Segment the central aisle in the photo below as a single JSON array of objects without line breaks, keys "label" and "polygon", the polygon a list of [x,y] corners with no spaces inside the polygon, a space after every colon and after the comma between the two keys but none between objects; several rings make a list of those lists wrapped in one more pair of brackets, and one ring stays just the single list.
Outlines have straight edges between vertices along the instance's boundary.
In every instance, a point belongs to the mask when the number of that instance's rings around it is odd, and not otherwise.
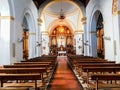
[{"label": "central aisle", "polygon": [[67,64],[66,57],[58,57],[57,61],[58,59],[58,65],[55,73],[53,79],[51,83],[51,87],[50,90],[80,90],[79,84],[78,83],[73,74],[71,70]]}]

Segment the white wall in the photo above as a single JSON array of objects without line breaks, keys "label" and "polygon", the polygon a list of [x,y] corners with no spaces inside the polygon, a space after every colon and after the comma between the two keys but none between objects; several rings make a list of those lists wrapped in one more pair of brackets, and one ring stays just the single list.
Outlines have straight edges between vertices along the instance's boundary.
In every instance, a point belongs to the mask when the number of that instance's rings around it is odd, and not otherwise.
[{"label": "white wall", "polygon": [[75,35],[76,41],[76,55],[83,55],[83,33],[78,33]]},{"label": "white wall", "polygon": [[[23,18],[27,12],[28,14],[29,12],[31,19],[29,23],[30,33],[34,33],[34,36],[30,36],[30,46],[29,46],[31,49],[29,53],[30,54],[30,58],[36,57],[37,54],[35,46],[36,46],[36,42],[38,37],[36,34],[36,33],[38,30],[38,23],[37,21],[38,17],[38,13],[37,9],[32,0],[1,0],[0,3],[0,13],[2,17],[3,15],[3,19],[0,19],[1,24],[0,38],[0,56],[2,61],[0,61],[1,62],[0,64],[2,65],[6,64],[10,64],[21,60],[23,59],[23,43],[18,41],[19,40],[17,39],[22,37],[23,27],[22,29]],[[14,19],[10,18],[13,17]]]},{"label": "white wall", "polygon": [[[120,15],[118,12],[118,14],[113,16],[113,23],[114,37],[114,48],[115,60],[118,62],[116,63],[120,63]],[[120,11],[120,0],[118,0],[118,9],[117,7],[118,11],[116,12]]]},{"label": "white wall", "polygon": [[[11,21],[9,17],[10,15],[10,10],[8,0],[1,0],[0,3],[0,15],[1,13],[0,24],[1,24],[0,27],[1,28],[0,31],[0,65],[7,64],[11,63],[10,62],[10,23]],[[5,7],[3,7],[4,4]]]}]

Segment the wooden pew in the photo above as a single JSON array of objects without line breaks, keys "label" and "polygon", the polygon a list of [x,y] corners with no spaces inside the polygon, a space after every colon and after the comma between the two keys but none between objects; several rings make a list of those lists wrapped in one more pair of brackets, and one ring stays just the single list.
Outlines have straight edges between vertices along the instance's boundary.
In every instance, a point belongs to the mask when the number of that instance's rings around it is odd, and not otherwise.
[{"label": "wooden pew", "polygon": [[80,63],[82,64],[78,64],[79,69],[80,68],[85,67],[96,67],[99,66],[97,67],[107,66],[105,67],[110,66],[120,66],[120,64],[110,63]]},{"label": "wooden pew", "polygon": [[110,61],[98,60],[86,60],[84,61],[76,61],[73,63],[115,63],[115,61]]},{"label": "wooden pew", "polygon": [[48,74],[52,71],[53,67],[52,68],[51,64],[26,64],[18,63],[20,64],[10,65],[5,65],[2,67],[7,68],[34,68],[43,67],[47,69],[47,74]]},{"label": "wooden pew", "polygon": [[29,90],[29,88],[27,87],[0,87],[0,90]]},{"label": "wooden pew", "polygon": [[[52,66],[53,68],[56,63],[56,57],[52,58],[54,57],[47,58],[49,57],[45,57],[39,58],[39,56],[36,60],[36,57],[34,60],[34,58],[30,60],[24,61],[20,63],[14,63],[14,65],[4,65],[3,68],[5,69],[0,70],[0,73],[4,73],[15,74],[22,74],[27,73],[25,74],[34,73],[38,73],[36,72],[42,73],[42,70],[45,69],[46,70],[45,73],[48,69],[49,68]],[[43,74],[41,74],[41,80],[43,78]]]},{"label": "wooden pew", "polygon": [[35,74],[29,73],[31,74],[26,73],[28,74],[0,74],[1,86],[2,88],[3,86],[4,80],[35,80],[35,90],[37,90],[37,80],[41,80],[41,75],[36,73]]},{"label": "wooden pew", "polygon": [[[92,74],[95,74],[99,72],[103,74],[110,73],[111,74],[115,73],[114,74],[117,72],[120,72],[120,64],[115,64],[115,61],[109,61],[97,58],[87,57],[84,58],[84,56],[82,57],[78,57],[74,58],[74,56],[72,59],[68,60],[70,63],[74,71],[75,70],[76,71],[78,69],[81,69],[83,73],[84,72],[87,76],[87,80],[89,80],[89,72],[91,77]],[[111,81],[110,77],[108,76],[107,76],[109,79]],[[79,68],[76,69],[77,66]],[[80,78],[78,77],[78,79],[82,79]],[[75,65],[75,69],[74,68]],[[94,90],[96,90],[95,88]],[[111,73],[112,72],[114,73]],[[87,82],[88,84],[88,81]]]},{"label": "wooden pew", "polygon": [[47,77],[50,72],[51,74],[51,69],[49,64],[18,64],[14,65],[4,65],[3,68],[41,68],[42,67],[47,69],[47,72],[46,70],[47,75]]},{"label": "wooden pew", "polygon": [[120,80],[120,74],[94,74],[92,75],[91,76],[91,80],[95,80],[96,82],[96,90],[98,90],[99,86],[99,80]]},{"label": "wooden pew", "polygon": [[76,71],[82,70],[82,68],[87,67],[119,67],[120,65],[120,64],[110,63],[83,63],[76,65],[75,70],[76,68]]},{"label": "wooden pew", "polygon": [[97,63],[93,62],[87,63],[89,62],[85,63],[78,63],[73,66],[73,68],[77,71],[79,71],[80,68],[80,70],[84,67],[96,67],[109,66],[114,66],[117,65],[115,66],[120,66],[120,64],[116,64],[112,62],[100,62],[102,63],[95,62]]},{"label": "wooden pew", "polygon": [[51,64],[53,63],[48,61],[44,62],[34,62],[30,61],[32,62],[24,62],[14,63],[14,65],[19,64]]},{"label": "wooden pew", "polygon": [[47,64],[18,64],[16,65],[3,65],[4,68],[26,68],[35,67],[33,68],[38,67],[46,67],[47,68],[51,65]]},{"label": "wooden pew", "polygon": [[115,61],[111,61],[101,60],[77,60],[79,61],[74,61],[72,64],[72,65],[74,68],[82,64],[82,63],[85,64],[86,63],[87,64],[92,63],[96,64],[97,63],[111,63],[115,64]]},{"label": "wooden pew", "polygon": [[[40,66],[39,68],[2,68],[0,69],[0,73],[6,73],[6,74],[23,74],[26,73],[27,74],[27,73],[30,74],[30,73],[39,73],[41,75],[41,78],[43,85],[45,85],[45,83],[44,80],[45,78],[43,77],[45,72],[46,73],[47,72],[47,69],[46,68],[43,68],[43,67],[41,68]],[[47,78],[47,77],[46,78]]]},{"label": "wooden pew", "polygon": [[55,62],[56,60],[56,58],[32,58],[34,59],[22,60],[20,61],[23,62],[28,62],[32,61],[33,62],[37,62],[48,61]]},{"label": "wooden pew", "polygon": [[30,65],[37,64],[42,65],[46,65],[46,68],[50,67],[52,69],[53,68],[55,64],[54,64],[51,62],[23,62],[19,63],[15,63],[12,65],[21,65],[32,64]]},{"label": "wooden pew", "polygon": [[52,77],[53,71],[55,70],[53,66],[53,68],[49,68],[51,67],[51,64],[33,64],[35,63],[31,64],[25,64],[19,63],[21,64],[13,65],[4,65],[3,68],[38,68],[42,67],[47,69],[46,73],[43,75],[44,79],[45,82],[49,82],[51,77]]},{"label": "wooden pew", "polygon": [[86,72],[87,74],[87,83],[89,83],[89,77],[92,76],[88,73],[92,72],[90,73],[98,73],[99,72],[104,74],[105,73],[112,73],[117,74],[115,73],[120,72],[120,66],[118,67],[113,67],[107,66],[109,67],[104,66],[106,67],[103,66],[101,67],[84,67],[82,68],[83,72]]},{"label": "wooden pew", "polygon": [[0,68],[0,73],[10,73],[8,74],[17,73],[40,73],[41,74],[47,71],[47,69],[42,67],[43,68],[40,67],[38,68]]},{"label": "wooden pew", "polygon": [[111,74],[111,72],[115,73],[120,72],[120,66],[116,67],[117,66],[113,67],[107,66],[109,67],[104,66],[102,67],[85,67],[81,68],[83,69],[83,72],[89,72],[87,73],[92,72],[102,72],[100,73],[106,72],[110,72]]},{"label": "wooden pew", "polygon": [[56,60],[52,60],[50,59],[46,60],[42,59],[44,60],[32,59],[34,60],[30,60],[24,61],[23,60],[20,62],[56,62]]}]

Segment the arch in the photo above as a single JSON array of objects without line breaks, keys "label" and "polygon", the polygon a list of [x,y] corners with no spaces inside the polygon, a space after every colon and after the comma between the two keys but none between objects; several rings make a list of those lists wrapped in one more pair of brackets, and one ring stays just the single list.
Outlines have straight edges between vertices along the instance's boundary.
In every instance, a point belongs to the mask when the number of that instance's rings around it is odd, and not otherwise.
[{"label": "arch", "polygon": [[[30,33],[31,32],[36,32],[35,29],[36,31],[35,23],[34,16],[30,8],[25,8],[23,12],[23,18],[22,16],[23,20],[25,16],[28,22],[29,20],[28,24]],[[31,27],[32,29],[29,28]],[[31,24],[32,26],[30,26]],[[23,23],[23,22],[22,21],[22,23]]]},{"label": "arch", "polygon": [[[91,21],[90,29],[91,27],[89,34],[90,32],[90,46],[92,46],[88,48],[90,48],[90,52],[91,56],[97,57],[98,56],[98,52],[97,54],[98,50],[98,45],[99,47],[98,42],[98,37],[97,39],[98,35],[97,37],[98,34],[97,34],[100,29],[103,29],[103,18],[102,14],[100,10],[96,10],[93,14]],[[103,42],[105,42],[104,41],[102,38]],[[101,18],[102,21],[100,21]],[[103,36],[102,37],[103,39]],[[103,44],[104,44],[105,43],[103,43]]]},{"label": "arch", "polygon": [[[57,19],[55,20],[49,25],[48,29],[49,35],[51,33],[54,28],[60,25],[60,20]],[[73,23],[69,21],[68,23],[67,20],[64,20],[63,24],[61,20],[62,25],[69,27],[69,28],[74,35],[73,31],[75,28],[73,27],[75,27]],[[73,24],[70,24],[71,23]]]},{"label": "arch", "polygon": [[[35,26],[35,22],[32,12],[29,8],[25,8],[24,12],[23,23],[22,21],[23,29],[23,33],[26,32],[27,32],[26,36],[27,35],[26,37],[28,37],[28,41],[25,43],[29,43],[27,44],[28,46],[27,47],[28,51],[27,56],[28,54],[28,58],[32,58],[35,57],[35,45],[36,35],[35,37],[36,33],[35,29],[36,31],[35,27],[36,28]],[[26,31],[24,31],[25,28]],[[24,47],[23,48],[24,50]],[[27,51],[26,50],[26,52],[27,52]]]},{"label": "arch", "polygon": [[14,19],[15,15],[15,8],[14,1],[12,0],[8,0],[10,7],[9,5],[10,10],[10,14]]},{"label": "arch", "polygon": [[[76,36],[76,31],[79,32],[83,31],[82,32],[85,30],[86,25],[82,24],[86,21],[85,17],[86,18],[85,8],[81,2],[77,0],[72,0],[74,1],[70,0],[66,1],[68,0],[62,1],[64,2],[68,2],[73,5],[79,10],[73,13],[77,13],[76,16],[77,14],[77,18],[76,23],[72,23],[75,21],[73,21],[74,19],[74,15],[70,14],[68,14],[73,16],[68,16],[68,18],[64,19],[63,25],[69,27],[69,28],[74,36],[75,38]],[[57,2],[60,2],[60,0],[58,0],[54,1],[56,0],[50,1],[49,0],[47,1],[41,5],[38,12],[39,14],[39,20],[40,24],[43,23],[45,23],[44,17],[45,17],[44,13],[43,13],[46,8],[51,5]],[[43,26],[42,24],[41,28],[45,28],[40,31],[45,30],[46,31],[47,30],[50,34],[52,30],[56,27],[60,25],[59,20],[55,18],[53,18],[50,23],[49,26],[48,25],[46,29],[44,24]],[[81,34],[80,35],[81,37]]]}]

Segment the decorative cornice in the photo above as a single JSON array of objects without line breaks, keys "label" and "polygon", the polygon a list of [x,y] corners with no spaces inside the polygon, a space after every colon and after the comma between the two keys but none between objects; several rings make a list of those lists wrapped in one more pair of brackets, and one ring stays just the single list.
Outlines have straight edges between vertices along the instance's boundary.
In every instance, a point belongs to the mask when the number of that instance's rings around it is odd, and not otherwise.
[{"label": "decorative cornice", "polygon": [[84,17],[82,19],[81,17],[81,22],[86,22],[86,19],[88,18]]},{"label": "decorative cornice", "polygon": [[43,22],[41,18],[40,20],[38,17],[37,22],[38,20],[38,25],[41,26]]},{"label": "decorative cornice", "polygon": [[41,23],[43,22],[41,18],[40,20],[38,17],[37,21]]},{"label": "decorative cornice", "polygon": [[6,19],[13,20],[13,22],[15,18],[12,16],[0,16],[0,19]]},{"label": "decorative cornice", "polygon": [[83,30],[76,30],[75,32],[76,34],[80,33],[84,33]]},{"label": "decorative cornice", "polygon": [[106,40],[111,40],[111,38],[106,36],[102,37]]},{"label": "decorative cornice", "polygon": [[41,34],[48,34],[48,31],[41,31]]},{"label": "decorative cornice", "polygon": [[88,18],[85,17],[81,18],[81,20],[82,24],[86,24],[86,19]]}]

